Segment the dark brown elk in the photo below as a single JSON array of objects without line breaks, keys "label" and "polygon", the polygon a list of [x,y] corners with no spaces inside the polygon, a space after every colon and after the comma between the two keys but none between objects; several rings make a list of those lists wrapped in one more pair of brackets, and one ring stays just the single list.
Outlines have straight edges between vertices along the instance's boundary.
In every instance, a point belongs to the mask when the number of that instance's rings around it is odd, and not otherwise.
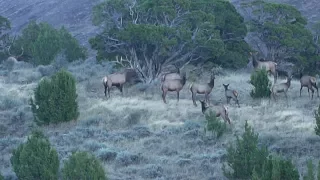
[{"label": "dark brown elk", "polygon": [[125,71],[120,73],[120,72],[115,73],[111,74],[108,75],[104,77],[102,81],[103,81],[104,88],[105,88],[104,92],[105,96],[107,96],[107,92],[108,90],[108,95],[110,99],[110,90],[112,86],[113,86],[117,87],[120,91],[123,96],[123,85],[129,81],[133,78],[137,77],[137,74],[135,70],[131,69],[126,69]]},{"label": "dark brown elk", "polygon": [[162,82],[161,86],[162,94],[162,98],[164,103],[167,103],[165,98],[168,91],[176,91],[177,93],[177,102],[179,102],[179,94],[182,89],[184,86],[186,82],[186,74],[185,71],[182,75],[182,79],[166,79]]},{"label": "dark brown elk", "polygon": [[308,89],[308,94],[310,98],[310,89],[312,92],[312,98],[310,99],[313,99],[314,91],[313,86],[317,91],[317,97],[319,97],[319,94],[317,84],[317,79],[315,77],[307,75],[302,75],[302,73],[300,73],[300,82],[301,86],[300,91],[300,98],[301,96],[301,92],[303,87],[307,87]]},{"label": "dark brown elk", "polygon": [[[231,121],[228,114],[228,110],[226,106],[221,106],[213,109],[212,107],[211,110],[213,110],[215,113],[216,117],[222,117],[223,120],[228,123],[231,124]],[[199,100],[201,104],[202,113],[205,114],[208,112],[209,111],[207,111],[209,107],[211,107],[213,106],[209,106],[205,101]]]},{"label": "dark brown elk", "polygon": [[236,103],[238,106],[239,107],[240,107],[238,97],[238,92],[236,90],[228,89],[229,85],[230,84],[223,84],[225,91],[225,96],[227,100],[227,104],[229,104],[231,99],[233,99]]},{"label": "dark brown elk", "polygon": [[272,61],[262,61],[258,60],[256,56],[257,54],[257,52],[255,53],[250,52],[250,54],[252,57],[252,61],[254,69],[256,70],[265,68],[265,70],[269,73],[271,73],[274,77],[274,83],[276,83],[278,74],[277,73],[276,69],[277,65],[278,64]]},{"label": "dark brown elk", "polygon": [[192,94],[192,99],[194,106],[197,106],[195,98],[196,98],[196,94],[204,94],[205,96],[205,100],[208,104],[209,102],[209,94],[211,93],[214,86],[215,75],[212,73],[210,78],[210,82],[205,84],[196,83],[192,83],[190,87],[190,90]]}]

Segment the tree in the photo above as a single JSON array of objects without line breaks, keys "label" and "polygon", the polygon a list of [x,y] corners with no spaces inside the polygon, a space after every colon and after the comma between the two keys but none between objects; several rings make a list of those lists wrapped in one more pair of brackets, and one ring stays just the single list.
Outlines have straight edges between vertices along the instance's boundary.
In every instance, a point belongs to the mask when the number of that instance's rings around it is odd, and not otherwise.
[{"label": "tree", "polygon": [[66,58],[69,62],[80,59],[84,59],[88,56],[85,48],[81,46],[77,40],[63,27],[59,30],[55,28],[49,24],[44,22],[38,23],[35,21],[31,21],[26,28],[22,29],[22,35],[18,37],[13,46],[12,51],[17,54],[21,51],[21,47],[25,48],[24,49],[24,53],[22,57],[25,61],[28,61],[36,65],[46,65],[50,64],[59,53],[64,52]]},{"label": "tree", "polygon": [[77,152],[72,154],[70,158],[66,161],[62,170],[62,179],[65,180],[75,180],[88,179],[101,180],[105,180],[107,179],[103,168],[101,164],[96,157],[86,152]]},{"label": "tree", "polygon": [[285,59],[293,63],[302,69],[311,69],[314,67],[314,63],[319,59],[316,55],[316,48],[311,31],[306,28],[307,20],[303,17],[299,11],[292,6],[285,4],[271,3],[260,0],[256,0],[249,3],[242,3],[242,6],[248,14],[250,18],[249,23],[252,28],[250,30],[257,33],[259,38],[264,42],[268,50],[268,59],[275,60]]},{"label": "tree", "polygon": [[2,16],[0,16],[0,60],[4,59],[6,56],[6,52],[5,52],[7,45],[8,47],[9,40],[9,36],[8,31],[11,29],[11,25],[10,21],[6,18]]},{"label": "tree", "polygon": [[28,139],[26,143],[19,145],[17,149],[13,150],[12,156],[10,160],[13,167],[14,171],[19,179],[30,180],[36,179],[40,179],[57,180],[58,178],[59,162],[58,155],[55,149],[51,148],[49,140],[45,137],[41,131],[33,131],[31,135]]},{"label": "tree", "polygon": [[[97,59],[102,60],[114,59],[116,56],[120,56],[116,62],[122,66],[128,66],[137,70],[145,82],[150,82],[159,75],[163,67],[174,64],[180,67],[190,62],[200,62],[212,60],[219,62],[224,60],[219,58],[224,56],[224,59],[231,59],[229,55],[233,51],[232,58],[236,55],[241,58],[246,56],[244,52],[248,52],[244,38],[247,32],[243,19],[229,2],[220,0],[200,0],[198,1],[186,0],[173,1],[169,0],[160,1],[144,0],[108,0],[95,6],[93,10],[93,24],[101,27],[105,30],[93,38],[89,41],[92,48],[98,50]],[[243,64],[244,58],[240,62],[234,63],[229,63],[231,67]],[[227,12],[222,10],[228,10],[228,14]]]},{"label": "tree", "polygon": [[79,116],[78,105],[76,99],[77,97],[75,80],[73,76],[68,72],[62,69],[49,79],[45,79],[40,82],[34,92],[35,100],[31,99],[31,104],[32,110],[34,117],[35,122],[39,125],[52,123],[56,123],[66,121],[76,120]]},{"label": "tree", "polygon": [[236,143],[236,147],[229,146],[227,150],[227,164],[232,170],[232,172],[228,171],[224,163],[223,166],[223,172],[226,177],[232,179],[247,179],[251,178],[255,169],[255,174],[262,174],[264,164],[269,154],[266,148],[258,148],[258,134],[256,134],[252,128],[248,124],[246,120],[245,125],[245,131],[242,135],[242,140],[237,135]]},{"label": "tree", "polygon": [[266,70],[265,69],[261,69],[254,72],[253,73],[251,76],[250,82],[254,87],[254,88],[250,93],[251,97],[256,98],[261,98],[270,97],[271,91],[270,92],[271,84],[271,83],[269,79],[268,80],[268,75]]}]

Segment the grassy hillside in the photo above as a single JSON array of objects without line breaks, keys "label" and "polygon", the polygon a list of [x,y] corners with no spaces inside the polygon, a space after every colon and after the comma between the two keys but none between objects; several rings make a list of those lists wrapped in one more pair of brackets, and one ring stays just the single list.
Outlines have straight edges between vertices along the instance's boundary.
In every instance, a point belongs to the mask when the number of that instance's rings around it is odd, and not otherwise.
[{"label": "grassy hillside", "polygon": [[[316,151],[320,148],[319,138],[314,133],[315,120],[313,116],[313,112],[319,104],[319,98],[309,101],[306,88],[303,92],[303,97],[298,97],[300,85],[297,80],[293,80],[289,93],[289,108],[285,105],[284,96],[280,95],[278,103],[266,100],[254,100],[248,95],[252,87],[247,83],[251,74],[225,72],[226,76],[216,76],[215,86],[211,95],[211,99],[214,104],[226,103],[222,83],[230,83],[230,88],[236,88],[240,95],[240,109],[233,103],[229,106],[229,112],[232,123],[227,132],[219,139],[205,135],[203,130],[205,121],[200,109],[200,102],[198,107],[193,106],[188,82],[182,91],[180,103],[176,104],[176,93],[171,93],[167,96],[168,104],[162,102],[159,84],[155,83],[147,88],[138,85],[124,88],[125,94],[123,98],[116,88],[111,91],[111,99],[104,98],[102,78],[110,68],[109,64],[95,65],[90,59],[82,64],[75,62],[67,67],[77,79],[77,90],[80,109],[80,116],[79,121],[43,127],[43,130],[57,150],[61,160],[65,160],[73,150],[86,150],[92,152],[102,160],[110,179],[162,179],[224,179],[221,168],[225,155],[227,145],[235,140],[234,135],[243,133],[245,120],[260,134],[260,142],[267,145],[270,150],[292,158],[301,172],[305,172],[307,158],[319,159],[320,154]],[[9,160],[12,149],[25,140],[33,125],[32,114],[27,102],[33,93],[33,89],[44,74],[51,74],[55,69],[51,66],[42,66],[34,69],[25,63],[19,62],[11,72],[1,69],[0,86],[1,91],[0,118],[0,162],[0,171],[7,177],[15,177]],[[202,81],[208,81],[209,77],[203,76]],[[198,94],[198,99],[203,97]]]}]

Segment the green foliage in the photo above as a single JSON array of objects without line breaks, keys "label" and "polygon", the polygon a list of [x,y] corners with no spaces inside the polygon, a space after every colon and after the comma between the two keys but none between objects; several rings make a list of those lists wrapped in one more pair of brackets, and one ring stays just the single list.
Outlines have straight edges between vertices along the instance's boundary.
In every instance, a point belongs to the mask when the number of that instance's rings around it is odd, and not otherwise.
[{"label": "green foliage", "polygon": [[34,92],[35,100],[31,99],[31,104],[32,110],[34,117],[35,122],[39,125],[53,123],[58,123],[58,122],[75,120],[79,117],[78,106],[76,99],[77,98],[76,87],[76,83],[74,77],[68,72],[63,69],[57,73],[49,79],[44,79],[39,83]]},{"label": "green foliage", "polygon": [[[201,0],[197,1],[187,0],[176,1],[166,0],[161,1],[145,0],[138,0],[134,6],[130,0],[107,0],[93,7],[93,23],[104,28],[102,33],[89,40],[92,48],[98,51],[97,60],[108,60],[112,59],[117,55],[124,56],[138,64],[137,68],[144,79],[150,78],[154,79],[161,70],[162,66],[173,64],[181,65],[185,63],[189,60],[198,61],[212,61],[223,65],[227,67],[238,67],[246,64],[249,47],[244,40],[247,32],[243,19],[230,2],[222,0]],[[121,14],[121,18],[115,19],[115,14]],[[128,8],[133,5],[135,8]]]},{"label": "green foliage", "polygon": [[268,152],[266,148],[258,148],[258,134],[255,134],[254,130],[250,127],[246,120],[245,127],[245,131],[243,134],[241,140],[237,135],[236,145],[235,147],[231,146],[227,148],[227,164],[233,171],[229,172],[224,164],[222,168],[224,173],[227,178],[234,179],[247,179],[251,178],[254,168],[257,174],[261,174],[263,170],[263,165],[268,155]]},{"label": "green foliage", "polygon": [[17,149],[13,150],[13,154],[10,160],[13,167],[14,171],[19,179],[29,180],[40,179],[57,180],[58,178],[59,162],[58,155],[55,149],[51,147],[49,140],[45,137],[41,131],[33,131],[31,137],[29,137],[26,143],[19,145]]},{"label": "green foliage", "polygon": [[4,176],[3,178],[2,174],[0,174],[0,180],[4,180]]},{"label": "green foliage", "polygon": [[269,179],[276,180],[299,180],[299,173],[295,167],[290,160],[286,160],[280,157],[275,157],[269,156],[271,157],[268,157],[263,166],[263,168],[261,172],[262,174],[258,176],[260,180],[271,180]]},{"label": "green foliage", "polygon": [[0,63],[3,59],[7,58],[7,55],[5,51],[5,47],[7,47],[9,43],[9,36],[8,32],[11,28],[11,24],[9,20],[6,18],[2,16],[0,16]]},{"label": "green foliage", "polygon": [[318,166],[317,179],[320,180],[320,162],[319,160]]},{"label": "green foliage", "polygon": [[307,169],[308,169],[307,173],[303,178],[303,180],[315,180],[314,166],[312,161],[310,158],[307,162]]},{"label": "green foliage", "polygon": [[221,137],[226,130],[227,127],[225,122],[222,122],[218,119],[213,111],[209,111],[209,113],[207,114],[205,114],[205,116],[207,123],[205,129],[204,127],[205,134],[207,131],[211,131],[212,133],[212,135],[215,131],[217,138]]},{"label": "green foliage", "polygon": [[316,135],[320,136],[320,106],[319,104],[318,109],[319,110],[315,111],[315,116],[316,122],[315,131]]},{"label": "green foliage", "polygon": [[257,0],[250,3],[243,3],[242,7],[246,8],[246,12],[250,12],[251,19],[250,23],[251,30],[258,33],[260,38],[266,45],[268,49],[270,58],[281,59],[285,59],[293,63],[310,74],[310,71],[314,71],[315,64],[319,59],[317,56],[317,49],[314,43],[312,32],[306,28],[307,21],[296,8],[290,5],[267,2],[261,0]]},{"label": "green foliage", "polygon": [[256,98],[261,98],[270,97],[271,92],[270,91],[271,85],[272,85],[268,77],[267,71],[265,69],[261,69],[256,71],[252,74],[251,73],[250,82],[254,87],[254,88],[250,93],[251,97]]},{"label": "green foliage", "polygon": [[25,29],[23,29],[22,34],[16,41],[13,48],[13,52],[17,53],[21,51],[21,47],[23,47],[25,51],[23,57],[23,59],[32,63],[36,65],[46,65],[51,63],[57,55],[58,53],[63,52],[65,53],[66,57],[69,62],[79,59],[85,59],[87,55],[85,48],[80,46],[77,40],[63,27],[59,30],[56,29],[49,24],[42,22],[38,24],[34,21],[31,21]]},{"label": "green foliage", "polygon": [[104,170],[101,164],[96,157],[86,152],[77,152],[72,154],[70,158],[66,161],[62,170],[62,179],[67,180],[76,180],[87,179],[102,180],[106,180],[107,178],[105,174]]}]

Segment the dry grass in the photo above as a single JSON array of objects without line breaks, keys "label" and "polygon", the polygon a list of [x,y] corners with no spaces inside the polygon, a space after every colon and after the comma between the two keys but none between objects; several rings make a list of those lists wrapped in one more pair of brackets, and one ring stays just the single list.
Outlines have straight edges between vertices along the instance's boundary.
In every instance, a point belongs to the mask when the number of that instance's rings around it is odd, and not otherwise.
[{"label": "dry grass", "polygon": [[[298,80],[293,80],[289,93],[289,107],[287,107],[282,94],[277,104],[276,102],[267,100],[253,100],[249,94],[252,86],[247,83],[251,75],[246,73],[233,73],[227,72],[228,76],[216,76],[215,86],[211,94],[211,101],[215,104],[226,103],[222,83],[230,83],[230,88],[238,90],[241,108],[237,108],[233,101],[229,108],[229,112],[232,123],[228,128],[228,132],[218,140],[203,134],[204,117],[201,113],[199,101],[197,107],[193,106],[188,82],[181,93],[180,102],[176,103],[176,93],[168,93],[167,97],[168,105],[162,102],[159,83],[142,88],[138,85],[131,87],[126,87],[124,97],[122,97],[116,88],[111,91],[111,100],[104,97],[101,79],[111,67],[98,65],[88,62],[70,65],[68,69],[74,74],[78,81],[77,87],[80,116],[78,121],[42,127],[53,145],[57,150],[62,163],[75,150],[85,150],[93,153],[102,160],[110,179],[163,179],[224,179],[221,168],[227,145],[233,142],[236,134],[239,135],[243,132],[245,120],[260,134],[260,143],[266,144],[270,150],[292,158],[301,170],[305,171],[306,159],[310,157],[316,160],[320,157],[318,150],[320,146],[319,138],[314,134],[315,121],[312,112],[317,108],[319,99],[309,100],[305,89],[302,98],[298,97],[300,86]],[[12,149],[25,140],[33,125],[32,115],[28,106],[28,100],[32,95],[36,82],[41,78],[29,72],[37,70],[29,67],[16,70],[15,76],[23,75],[29,82],[14,81],[12,75],[0,77],[0,89],[2,93],[0,107],[0,160],[4,163],[0,163],[0,171],[7,177],[15,178],[9,159]],[[22,119],[19,113],[24,114]],[[198,94],[198,99],[203,97]],[[204,77],[203,81],[209,80]],[[33,80],[37,77],[37,81]]]}]

